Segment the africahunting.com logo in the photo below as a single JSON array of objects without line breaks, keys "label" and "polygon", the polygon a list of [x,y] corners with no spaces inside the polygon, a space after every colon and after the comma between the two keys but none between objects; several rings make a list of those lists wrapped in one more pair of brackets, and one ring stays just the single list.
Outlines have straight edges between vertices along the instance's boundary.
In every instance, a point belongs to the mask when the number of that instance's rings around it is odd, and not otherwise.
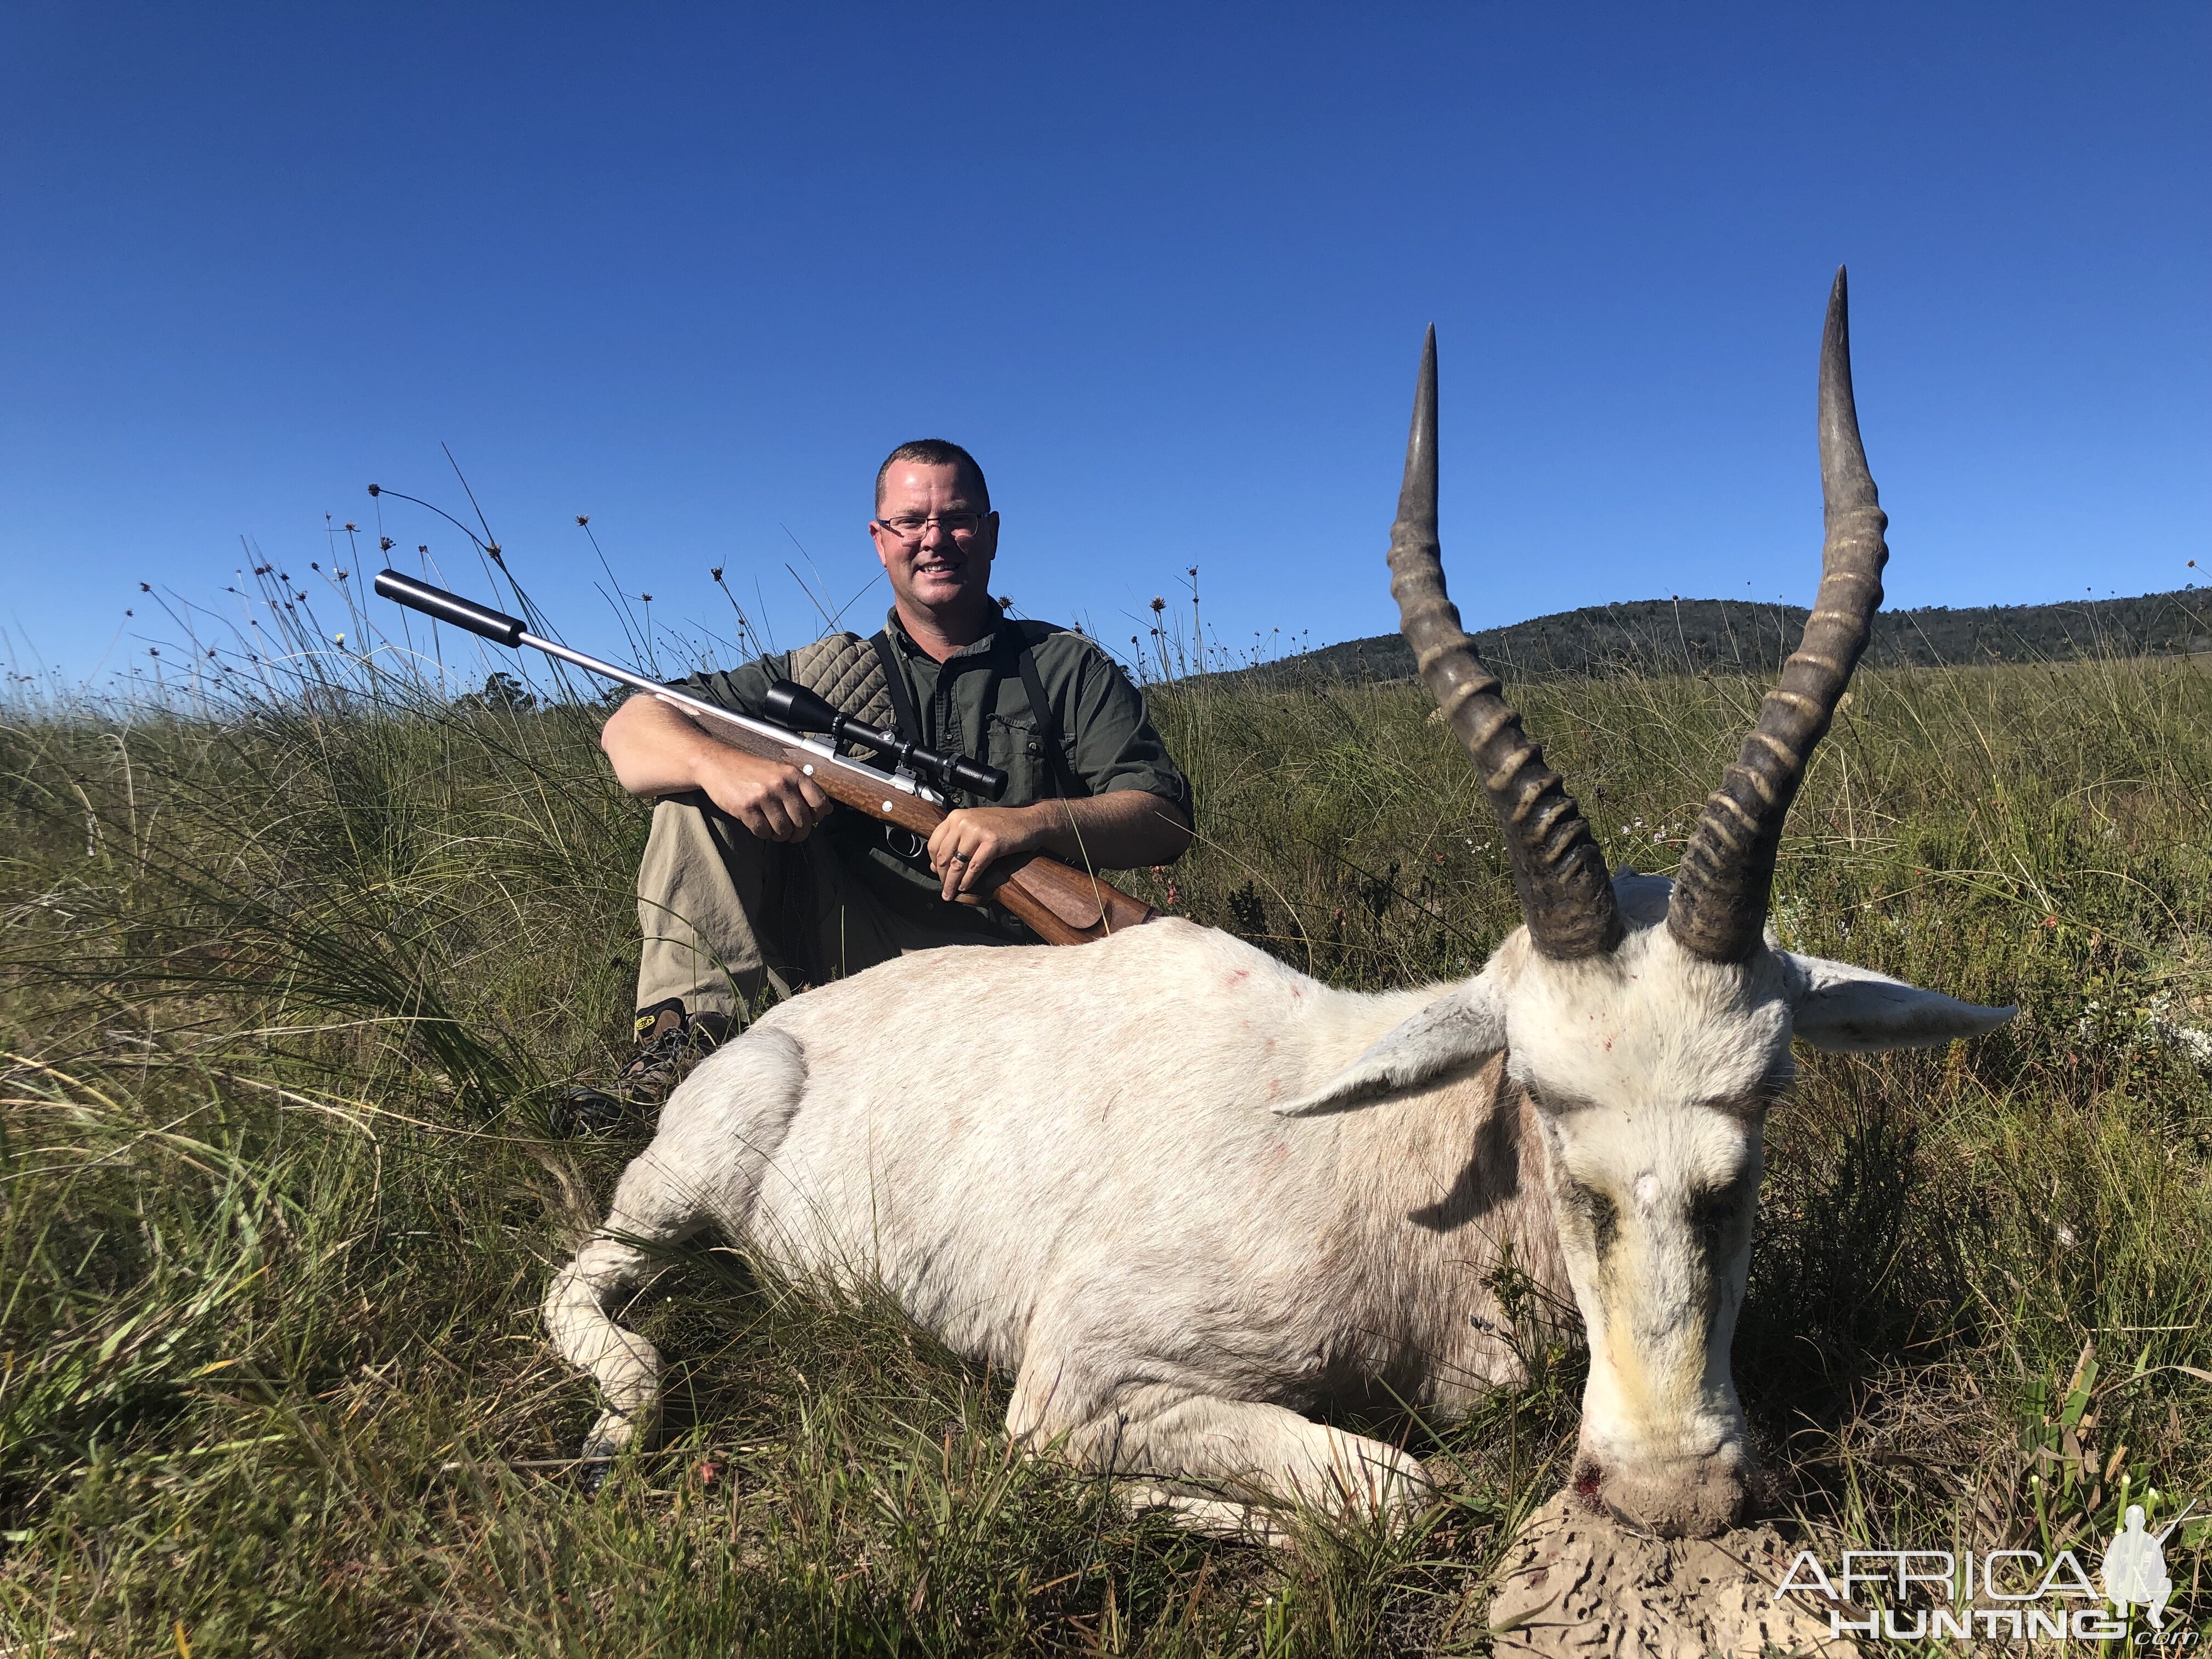
[{"label": "africahunting.com logo", "polygon": [[[1774,1595],[1817,1595],[1829,1602],[1830,1635],[1904,1639],[2118,1642],[2160,1649],[2195,1647],[2201,1635],[2168,1617],[2174,1587],[2164,1559],[2164,1544],[2190,1512],[2188,1508],[2157,1532],[2147,1529],[2144,1507],[2132,1504],[2100,1559],[2095,1584],[2070,1548],[2047,1558],[2036,1550],[1999,1550],[1983,1553],[1892,1549],[1845,1552],[1834,1575],[1812,1551],[1800,1552]],[[2130,1614],[2141,1608],[2146,1622],[2139,1628]],[[1866,1600],[1877,1593],[1886,1605],[1872,1608]]]}]

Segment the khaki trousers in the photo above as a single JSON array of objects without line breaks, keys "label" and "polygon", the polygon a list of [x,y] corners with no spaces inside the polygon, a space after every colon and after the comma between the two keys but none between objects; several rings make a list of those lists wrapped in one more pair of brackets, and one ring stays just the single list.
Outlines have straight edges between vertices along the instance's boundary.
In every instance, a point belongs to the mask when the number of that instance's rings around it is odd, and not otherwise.
[{"label": "khaki trousers", "polygon": [[931,928],[895,913],[848,870],[818,833],[795,845],[761,841],[696,794],[658,801],[638,878],[639,917],[643,939],[635,1007],[643,1010],[674,998],[690,1012],[716,1012],[742,1022],[766,989],[784,999],[806,986],[850,975],[906,952],[945,945],[1004,943],[977,932]]}]

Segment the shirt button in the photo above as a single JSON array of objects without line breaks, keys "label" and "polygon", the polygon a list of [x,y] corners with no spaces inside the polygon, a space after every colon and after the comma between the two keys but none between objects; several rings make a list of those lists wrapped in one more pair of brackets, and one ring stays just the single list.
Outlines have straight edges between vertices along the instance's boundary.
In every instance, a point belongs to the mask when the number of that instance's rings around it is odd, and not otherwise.
[{"label": "shirt button", "polygon": [[1040,740],[1033,737],[1027,740],[1026,748],[1028,754],[1033,757],[1042,753],[1042,745]]}]

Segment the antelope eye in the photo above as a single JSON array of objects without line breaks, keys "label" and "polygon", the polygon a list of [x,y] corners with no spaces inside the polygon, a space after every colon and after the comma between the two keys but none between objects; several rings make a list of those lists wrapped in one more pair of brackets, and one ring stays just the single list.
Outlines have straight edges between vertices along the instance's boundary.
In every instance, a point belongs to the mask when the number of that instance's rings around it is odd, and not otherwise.
[{"label": "antelope eye", "polygon": [[1702,1247],[1710,1254],[1717,1253],[1729,1239],[1742,1215],[1747,1194],[1742,1182],[1698,1194],[1690,1206],[1690,1221]]}]

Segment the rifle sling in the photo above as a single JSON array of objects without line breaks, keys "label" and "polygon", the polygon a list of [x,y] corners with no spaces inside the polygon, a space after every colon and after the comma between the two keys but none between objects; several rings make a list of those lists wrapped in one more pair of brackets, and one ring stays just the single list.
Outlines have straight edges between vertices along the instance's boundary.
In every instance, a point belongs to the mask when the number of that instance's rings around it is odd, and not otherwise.
[{"label": "rifle sling", "polygon": [[921,727],[914,696],[887,631],[880,629],[870,641],[884,671],[887,691],[893,706],[895,724],[902,740],[919,747],[922,744]]},{"label": "rifle sling", "polygon": [[1056,722],[1030,647],[1025,645],[1019,654],[1018,667],[1031,710],[1036,734],[1042,746],[1048,771],[1058,799],[1085,799],[1091,793],[1085,783],[1075,775],[1060,744]]}]

